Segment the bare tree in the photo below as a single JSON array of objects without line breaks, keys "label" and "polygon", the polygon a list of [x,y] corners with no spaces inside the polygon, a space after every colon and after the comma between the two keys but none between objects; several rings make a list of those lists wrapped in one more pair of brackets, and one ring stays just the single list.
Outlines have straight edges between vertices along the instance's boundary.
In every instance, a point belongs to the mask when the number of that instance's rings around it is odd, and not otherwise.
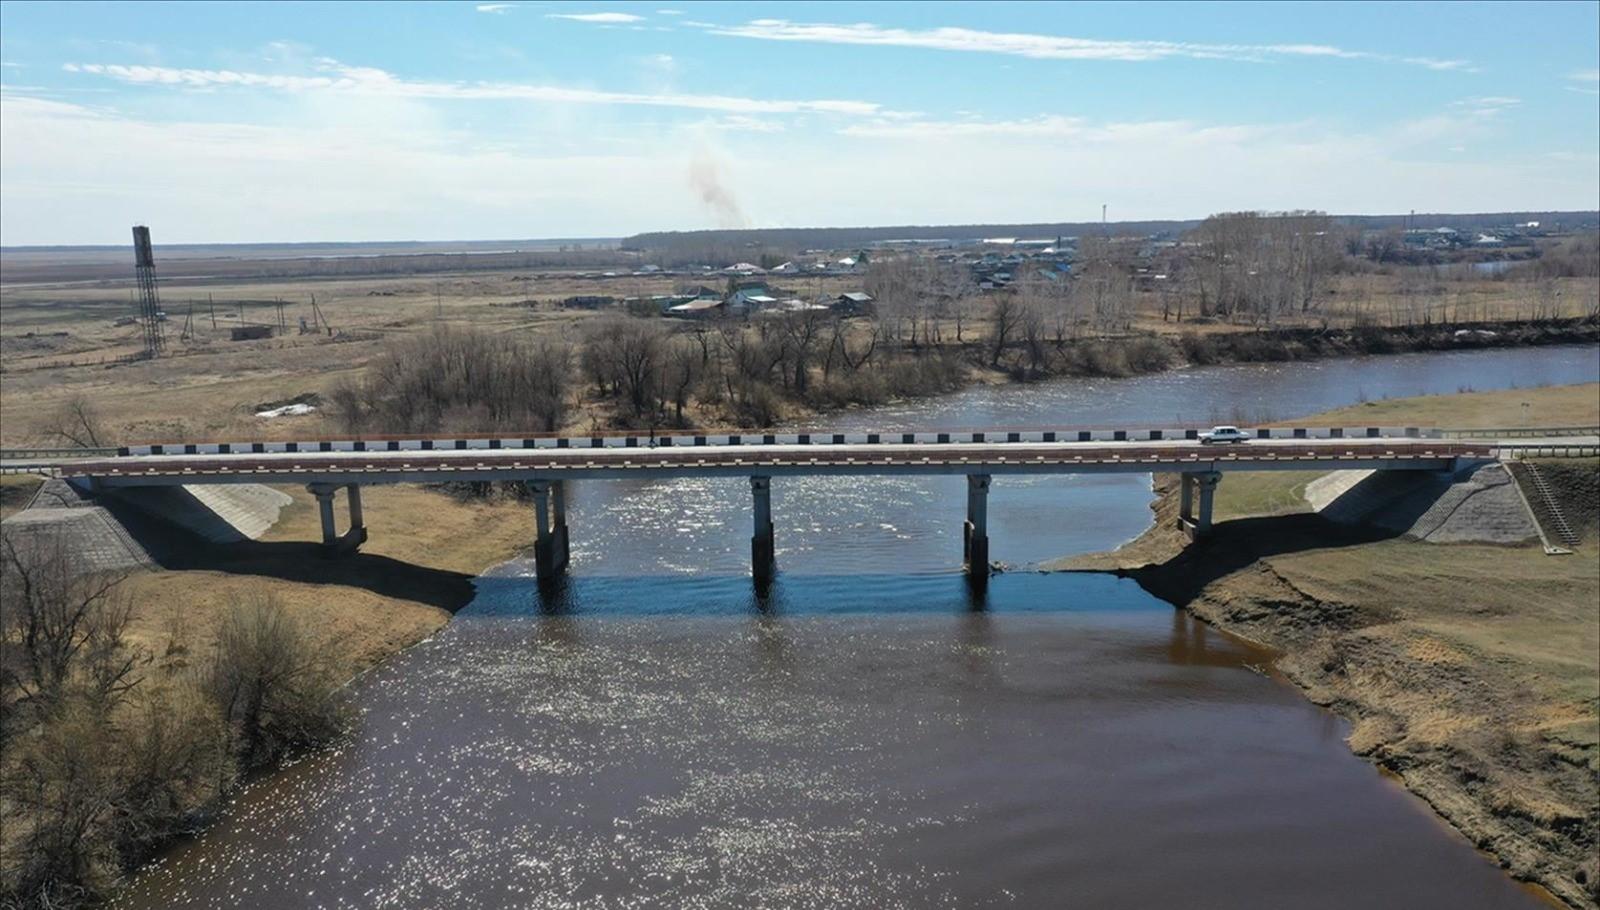
[{"label": "bare tree", "polygon": [[57,703],[81,654],[88,657],[92,691],[105,698],[119,696],[132,686],[133,660],[124,656],[123,632],[128,618],[128,604],[114,595],[126,573],[89,571],[61,533],[30,533],[8,530],[0,533],[0,640],[17,647],[19,660],[5,662],[0,701],[9,706],[20,700],[46,707]]},{"label": "bare tree", "polygon": [[1011,293],[997,295],[990,309],[989,366],[998,369],[1006,347],[1016,332],[1022,319],[1022,307]]},{"label": "bare tree", "polygon": [[110,438],[96,409],[88,398],[81,394],[75,394],[64,401],[46,418],[44,429],[45,435],[58,443],[74,447],[89,448],[100,448],[110,444]]}]

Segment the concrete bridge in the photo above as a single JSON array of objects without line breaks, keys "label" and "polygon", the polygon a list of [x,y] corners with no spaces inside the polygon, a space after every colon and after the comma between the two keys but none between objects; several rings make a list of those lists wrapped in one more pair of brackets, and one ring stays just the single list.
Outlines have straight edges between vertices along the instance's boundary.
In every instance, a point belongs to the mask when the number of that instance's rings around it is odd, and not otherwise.
[{"label": "concrete bridge", "polygon": [[[396,438],[127,446],[114,455],[52,462],[52,467],[72,483],[90,489],[207,484],[303,484],[319,500],[324,544],[330,554],[351,551],[367,539],[360,490],[370,484],[457,481],[516,481],[528,484],[536,513],[535,563],[540,582],[551,582],[565,572],[569,551],[565,485],[569,480],[701,476],[749,477],[752,499],[752,574],[759,588],[770,582],[776,570],[771,484],[801,475],[965,475],[968,483],[963,532],[964,565],[976,581],[988,576],[987,494],[994,479],[1017,474],[1126,473],[1174,472],[1182,475],[1182,521],[1195,536],[1211,530],[1214,491],[1226,471],[1319,470],[1451,471],[1461,462],[1494,458],[1491,441],[1447,440],[1417,428],[1363,428],[1268,428],[1253,430],[1245,444],[1206,445],[1193,429],[963,431],[959,432],[690,434],[662,436]],[[335,498],[344,489],[349,521],[345,532],[338,531]]]}]

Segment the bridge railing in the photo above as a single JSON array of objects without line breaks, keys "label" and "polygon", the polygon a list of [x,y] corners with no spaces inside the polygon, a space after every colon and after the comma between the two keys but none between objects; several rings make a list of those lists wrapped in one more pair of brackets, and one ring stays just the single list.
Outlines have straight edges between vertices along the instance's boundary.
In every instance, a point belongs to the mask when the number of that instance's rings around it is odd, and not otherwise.
[{"label": "bridge railing", "polygon": [[1531,443],[1525,444],[1511,443],[1495,446],[1500,458],[1514,460],[1534,458],[1581,458],[1600,457],[1600,445],[1579,444],[1567,445],[1556,445],[1541,443]]},{"label": "bridge railing", "polygon": [[37,447],[33,448],[14,448],[0,449],[0,461],[47,460],[113,456],[120,453],[117,447]]},{"label": "bridge railing", "polygon": [[1600,426],[1562,426],[1558,427],[1512,427],[1490,428],[1445,428],[1438,431],[1442,438],[1490,438],[1495,439],[1518,438],[1538,438],[1568,436],[1589,436],[1600,435]]},{"label": "bridge railing", "polygon": [[[540,449],[588,449],[771,445],[929,445],[950,444],[1195,441],[1205,430],[1189,427],[1073,428],[1062,429],[843,432],[815,431],[676,431],[659,434],[615,432],[584,436],[529,435],[525,436],[493,435],[377,437],[357,436],[330,439],[239,442],[201,442],[133,444],[117,450],[119,455],[273,454],[284,453]],[[1334,427],[1269,426],[1246,429],[1250,438],[1262,440],[1392,438],[1422,439],[1439,438],[1431,428],[1388,426]]]}]

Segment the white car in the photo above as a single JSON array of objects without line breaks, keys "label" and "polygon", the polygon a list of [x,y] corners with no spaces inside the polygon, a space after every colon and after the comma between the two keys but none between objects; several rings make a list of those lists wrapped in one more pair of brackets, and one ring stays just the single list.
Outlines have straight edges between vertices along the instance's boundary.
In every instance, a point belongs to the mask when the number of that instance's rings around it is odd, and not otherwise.
[{"label": "white car", "polygon": [[1237,427],[1231,426],[1215,426],[1210,430],[1199,434],[1199,440],[1201,444],[1220,444],[1241,443],[1248,442],[1249,435]]}]

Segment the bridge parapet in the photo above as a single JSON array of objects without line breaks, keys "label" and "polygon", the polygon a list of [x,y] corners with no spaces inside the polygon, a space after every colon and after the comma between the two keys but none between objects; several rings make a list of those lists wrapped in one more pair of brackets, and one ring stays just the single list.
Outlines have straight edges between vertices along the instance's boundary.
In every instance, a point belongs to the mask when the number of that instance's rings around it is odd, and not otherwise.
[{"label": "bridge parapet", "polygon": [[[578,436],[541,435],[523,436],[488,435],[356,437],[291,441],[139,443],[118,448],[118,456],[221,454],[269,454],[330,452],[471,451],[571,449],[661,448],[793,445],[821,446],[1010,444],[1194,441],[1206,430],[1194,427],[1132,427],[1128,428],[1091,428],[898,431],[690,431],[661,434],[618,433]],[[1416,439],[1441,439],[1441,431],[1418,427],[1382,426],[1340,427],[1288,427],[1248,428],[1251,438],[1261,440],[1355,439],[1395,438]]]}]

